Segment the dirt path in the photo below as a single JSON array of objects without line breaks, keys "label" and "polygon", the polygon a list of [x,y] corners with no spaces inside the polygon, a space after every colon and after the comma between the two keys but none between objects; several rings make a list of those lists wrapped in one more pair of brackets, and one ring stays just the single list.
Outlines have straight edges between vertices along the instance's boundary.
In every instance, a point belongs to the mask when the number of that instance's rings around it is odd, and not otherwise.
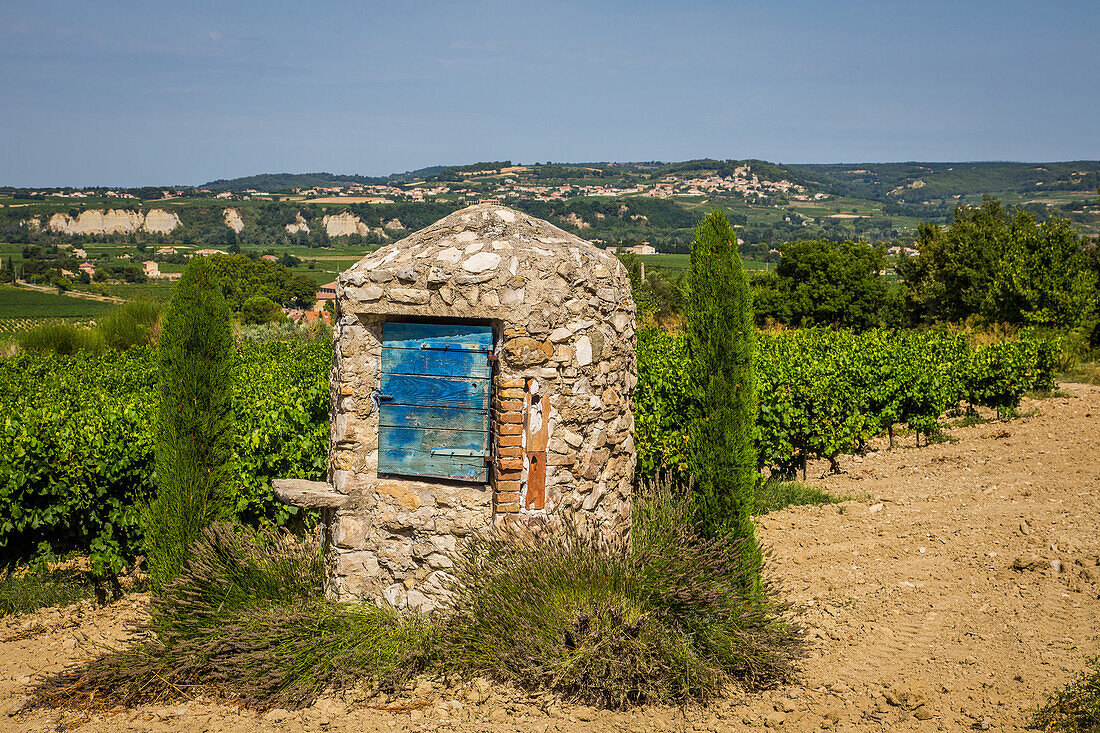
[{"label": "dirt path", "polygon": [[19,280],[11,284],[13,286],[46,293],[63,295],[80,299],[114,303],[125,303],[126,299],[114,296],[107,296],[75,290],[70,290],[59,293],[56,287],[32,284],[25,281]]},{"label": "dirt path", "polygon": [[[272,711],[264,715],[200,699],[164,707],[151,706],[88,719],[70,712],[40,711],[12,715],[32,678],[92,652],[96,643],[118,641],[144,613],[145,601],[137,596],[105,609],[57,609],[0,622],[0,731],[54,731],[80,726],[97,731],[365,731],[406,730],[511,731],[636,730],[701,731],[767,727],[787,731],[1020,729],[1027,711],[1100,649],[1100,387],[1065,385],[1069,396],[1025,404],[1022,409],[1038,411],[1031,417],[951,431],[955,442],[845,458],[841,475],[810,482],[859,498],[841,505],[791,508],[760,519],[760,535],[773,549],[771,572],[800,611],[815,646],[803,663],[801,683],[755,696],[736,695],[709,707],[683,710],[651,708],[620,713],[520,698],[508,690],[484,683],[441,689],[426,682],[405,698],[365,700],[357,695],[326,699],[305,711]],[[413,700],[427,700],[428,706],[412,712],[384,712],[364,705],[396,705]]]}]

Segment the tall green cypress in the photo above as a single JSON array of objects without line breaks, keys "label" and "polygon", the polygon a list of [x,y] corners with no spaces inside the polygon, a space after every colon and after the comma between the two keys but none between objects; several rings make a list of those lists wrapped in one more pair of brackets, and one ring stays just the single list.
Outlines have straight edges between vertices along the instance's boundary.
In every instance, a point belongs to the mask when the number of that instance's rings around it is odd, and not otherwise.
[{"label": "tall green cypress", "polygon": [[697,410],[689,426],[688,465],[694,477],[694,513],[701,532],[708,536],[730,535],[744,539],[747,557],[757,554],[751,511],[758,472],[754,438],[756,414],[755,333],[750,289],[737,249],[735,233],[722,213],[714,211],[701,222],[695,232],[687,280],[687,341],[692,384]]},{"label": "tall green cypress", "polygon": [[157,589],[177,576],[185,563],[190,547],[209,523],[231,514],[231,463],[233,450],[232,395],[231,373],[234,348],[229,310],[211,264],[204,258],[194,258],[188,265],[166,310],[159,341],[159,402],[154,431],[156,495],[142,509],[142,522],[151,584]]}]

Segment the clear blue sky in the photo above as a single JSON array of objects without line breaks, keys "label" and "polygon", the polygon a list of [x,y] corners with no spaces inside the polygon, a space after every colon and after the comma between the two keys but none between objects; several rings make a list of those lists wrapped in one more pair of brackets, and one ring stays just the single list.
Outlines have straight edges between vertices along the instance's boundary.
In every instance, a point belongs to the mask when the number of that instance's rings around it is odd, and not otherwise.
[{"label": "clear blue sky", "polygon": [[0,186],[190,184],[257,173],[323,171],[377,175],[431,165],[507,159],[519,162],[759,158],[782,162],[834,162],[1004,160],[1040,161],[1100,158],[1100,1],[936,0],[695,2],[587,2],[460,0],[388,0],[384,2],[116,2],[0,0]]}]

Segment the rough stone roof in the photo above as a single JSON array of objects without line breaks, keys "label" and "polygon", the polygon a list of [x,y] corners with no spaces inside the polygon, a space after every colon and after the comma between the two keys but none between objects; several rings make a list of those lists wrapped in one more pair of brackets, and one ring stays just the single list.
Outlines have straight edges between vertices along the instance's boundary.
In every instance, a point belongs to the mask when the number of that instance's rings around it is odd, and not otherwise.
[{"label": "rough stone roof", "polygon": [[443,300],[453,302],[453,295],[476,288],[496,295],[489,303],[479,302],[480,307],[512,307],[532,304],[543,293],[525,292],[525,288],[583,289],[608,303],[615,303],[629,297],[629,279],[624,267],[613,255],[545,221],[500,205],[481,204],[462,209],[411,235],[371,253],[338,277],[348,300],[373,302],[382,299],[412,305],[428,305],[433,293],[440,293]]}]

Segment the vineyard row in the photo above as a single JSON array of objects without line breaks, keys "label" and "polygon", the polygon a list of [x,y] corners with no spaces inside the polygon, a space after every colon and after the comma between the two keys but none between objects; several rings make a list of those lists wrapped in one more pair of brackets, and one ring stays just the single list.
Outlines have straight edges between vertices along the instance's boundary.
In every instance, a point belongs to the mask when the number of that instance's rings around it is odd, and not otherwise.
[{"label": "vineyard row", "polygon": [[[141,550],[136,505],[153,490],[152,418],[156,399],[156,353],[151,347],[136,347],[124,352],[70,357],[25,353],[0,361],[0,547],[11,561],[48,553],[88,552],[98,573],[118,572]],[[1057,343],[1029,338],[970,349],[961,337],[930,333],[879,331],[857,334],[828,330],[759,335],[758,440],[761,467],[788,473],[808,458],[829,457],[861,448],[870,437],[902,424],[930,435],[945,412],[964,403],[1006,410],[1014,408],[1025,390],[1052,387]],[[236,513],[247,523],[284,525],[303,521],[298,511],[275,500],[270,483],[276,477],[322,478],[327,466],[330,344],[277,343],[243,344],[236,363],[234,388]],[[694,417],[689,364],[682,336],[655,330],[639,332],[639,381],[635,397],[636,439],[640,475],[684,470],[685,425]]]}]

